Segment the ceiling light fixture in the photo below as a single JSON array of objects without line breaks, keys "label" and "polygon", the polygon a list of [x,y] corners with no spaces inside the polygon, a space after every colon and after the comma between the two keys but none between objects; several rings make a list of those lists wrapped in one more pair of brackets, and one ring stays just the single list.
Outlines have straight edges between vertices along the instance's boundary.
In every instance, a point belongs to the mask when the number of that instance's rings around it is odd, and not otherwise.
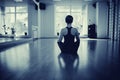
[{"label": "ceiling light fixture", "polygon": [[24,0],[13,0],[16,2],[22,2]]},{"label": "ceiling light fixture", "polygon": [[52,0],[55,1],[62,1],[60,0]]},{"label": "ceiling light fixture", "polygon": [[83,0],[86,1],[94,1],[92,0]]}]

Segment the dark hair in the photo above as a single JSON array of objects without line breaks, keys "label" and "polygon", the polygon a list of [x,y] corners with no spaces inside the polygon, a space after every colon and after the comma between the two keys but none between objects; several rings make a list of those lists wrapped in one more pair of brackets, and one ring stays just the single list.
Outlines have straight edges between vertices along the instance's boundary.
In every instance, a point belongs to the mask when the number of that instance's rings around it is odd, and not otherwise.
[{"label": "dark hair", "polygon": [[73,17],[71,15],[67,15],[65,19],[66,23],[69,24],[73,22]]}]

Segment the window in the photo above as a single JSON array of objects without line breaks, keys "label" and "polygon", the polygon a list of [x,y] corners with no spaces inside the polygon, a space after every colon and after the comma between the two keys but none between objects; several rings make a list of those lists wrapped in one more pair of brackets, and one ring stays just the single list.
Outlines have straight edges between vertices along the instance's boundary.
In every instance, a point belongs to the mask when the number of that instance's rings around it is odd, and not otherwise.
[{"label": "window", "polygon": [[5,9],[5,13],[15,13],[15,7],[6,7]]},{"label": "window", "polygon": [[23,12],[21,13],[26,12],[27,12],[27,7],[16,7],[16,12]]},{"label": "window", "polygon": [[27,28],[28,24],[28,18],[27,7],[16,7],[16,23],[17,29],[16,30],[18,33],[18,35],[24,35],[26,31],[28,34],[28,26]]},{"label": "window", "polygon": [[55,6],[55,15],[56,13],[55,18],[55,34],[56,36],[58,32],[59,33],[62,28],[66,27],[65,19],[66,15],[72,15],[74,19],[73,22],[73,24],[71,24],[79,30],[77,31],[81,31],[83,21],[82,23],[82,12],[80,6],[71,6],[73,7],[67,6]]},{"label": "window", "polygon": [[[1,19],[0,24],[4,25],[6,25],[6,29],[5,29],[8,35],[12,35],[12,28],[16,29],[15,30],[15,34],[16,36],[23,35],[26,33],[24,32],[28,33],[28,14],[27,7],[25,6],[18,6],[14,7],[5,7],[5,11],[3,16],[1,12],[0,19]],[[4,33],[3,33],[1,34],[6,34]],[[0,32],[2,32],[1,30]],[[2,23],[3,21],[3,24]]]}]

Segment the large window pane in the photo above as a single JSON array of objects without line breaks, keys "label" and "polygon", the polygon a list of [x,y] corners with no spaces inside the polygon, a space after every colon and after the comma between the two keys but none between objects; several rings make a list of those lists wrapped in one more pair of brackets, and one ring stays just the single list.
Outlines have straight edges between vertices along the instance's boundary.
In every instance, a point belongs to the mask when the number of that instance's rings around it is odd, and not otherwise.
[{"label": "large window pane", "polygon": [[56,6],[56,12],[70,12],[70,10],[69,6]]},{"label": "large window pane", "polygon": [[6,14],[7,13],[15,12],[15,7],[6,7],[5,10]]},{"label": "large window pane", "polygon": [[10,36],[11,32],[11,28],[14,27],[15,19],[15,14],[5,14],[5,20],[6,30],[7,34],[9,34]]},{"label": "large window pane", "polygon": [[6,14],[5,17],[5,24],[8,26],[12,26],[10,25],[11,23],[14,24],[15,22],[15,14]]},{"label": "large window pane", "polygon": [[74,19],[73,22],[72,26],[78,29],[78,31],[82,33],[82,29],[83,21],[82,23],[83,18],[82,20],[82,14],[81,7],[79,6],[70,6],[72,7],[68,6],[56,6],[56,10],[55,8],[56,12],[55,15],[56,13],[55,18],[55,34],[56,36],[59,31],[60,33],[61,28],[63,28],[67,26],[67,24],[65,22],[65,17],[68,15],[72,15]]},{"label": "large window pane", "polygon": [[82,22],[82,18],[81,14],[76,12],[77,13],[73,12],[70,14],[72,15],[74,19],[72,24],[73,26],[73,27],[77,28],[79,32],[81,32],[82,35],[82,27],[83,23]]},{"label": "large window pane", "polygon": [[27,12],[27,7],[16,7],[16,12]]},{"label": "large window pane", "polygon": [[58,31],[59,33],[61,29],[65,27],[66,27],[65,18],[65,16],[71,14],[69,13],[57,13],[56,16],[57,16],[55,22],[56,20],[55,25],[55,35],[57,35]]},{"label": "large window pane", "polygon": [[26,13],[20,13],[22,14],[19,13],[17,14],[16,15],[16,24],[17,28],[16,26],[16,31],[18,34],[19,35],[24,35],[26,31],[28,33],[27,29],[28,31],[28,14]]},{"label": "large window pane", "polygon": [[[20,7],[6,7],[5,10],[5,15],[4,15],[3,14],[3,18],[1,19],[0,24],[2,20],[3,21],[3,22],[6,26],[6,31],[8,35],[13,35],[12,32],[12,30],[15,30],[15,35],[17,36],[21,35],[25,35],[25,32],[28,33],[28,18],[27,7],[22,7],[24,6]],[[4,16],[6,17],[4,19]]]},{"label": "large window pane", "polygon": [[79,6],[71,6],[71,12],[74,12],[81,13],[81,7]]},{"label": "large window pane", "polygon": [[17,35],[25,35],[26,32],[28,35],[28,18],[27,7],[24,7],[20,6],[22,7],[16,7],[16,31]]}]

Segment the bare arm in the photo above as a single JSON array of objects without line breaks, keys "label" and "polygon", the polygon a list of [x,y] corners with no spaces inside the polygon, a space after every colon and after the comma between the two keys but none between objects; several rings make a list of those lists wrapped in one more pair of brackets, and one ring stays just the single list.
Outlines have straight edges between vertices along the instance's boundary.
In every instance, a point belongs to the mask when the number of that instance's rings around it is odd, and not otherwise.
[{"label": "bare arm", "polygon": [[63,28],[60,33],[60,35],[58,41],[58,42],[62,42],[63,36]]},{"label": "bare arm", "polygon": [[80,40],[79,36],[80,34],[76,28],[76,33],[75,34],[77,41],[81,41]]}]

